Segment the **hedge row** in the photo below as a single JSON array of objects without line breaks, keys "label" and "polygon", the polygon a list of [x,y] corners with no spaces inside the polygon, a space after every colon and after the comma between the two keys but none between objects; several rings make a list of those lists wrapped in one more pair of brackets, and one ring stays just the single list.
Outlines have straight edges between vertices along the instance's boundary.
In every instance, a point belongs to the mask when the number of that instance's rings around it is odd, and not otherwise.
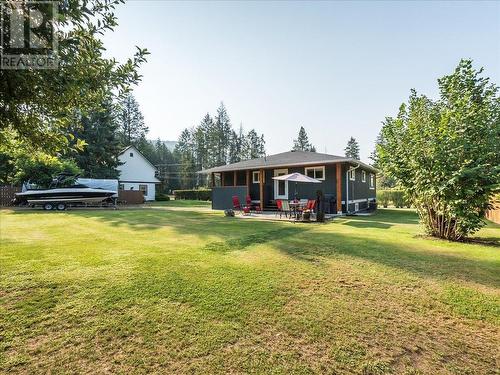
[{"label": "hedge row", "polygon": [[157,193],[155,196],[155,200],[158,201],[170,201],[170,197],[166,194],[162,193]]},{"label": "hedge row", "polygon": [[410,207],[409,202],[405,198],[403,190],[390,189],[392,190],[377,190],[377,202],[379,206],[386,207],[392,204],[393,206],[398,207]]},{"label": "hedge row", "polygon": [[194,189],[190,190],[175,190],[174,192],[174,196],[176,200],[195,200],[210,201],[211,199],[211,190],[205,189],[199,189],[197,190]]}]

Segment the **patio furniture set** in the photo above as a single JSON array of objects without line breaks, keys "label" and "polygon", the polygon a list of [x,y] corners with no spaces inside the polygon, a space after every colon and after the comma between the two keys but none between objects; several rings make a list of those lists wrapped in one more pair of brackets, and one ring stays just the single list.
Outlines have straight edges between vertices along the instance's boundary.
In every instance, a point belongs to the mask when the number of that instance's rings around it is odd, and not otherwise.
[{"label": "patio furniture set", "polygon": [[[283,214],[287,219],[295,221],[310,221],[315,212],[316,204],[316,200],[299,199],[295,199],[291,201],[287,200],[276,200],[276,205],[277,209],[275,215],[282,218]],[[242,205],[238,196],[232,196],[233,205],[233,209],[243,215],[249,215],[253,212],[258,214],[262,213],[260,206],[260,202],[256,201],[252,201],[249,195],[246,196],[246,204]]]}]

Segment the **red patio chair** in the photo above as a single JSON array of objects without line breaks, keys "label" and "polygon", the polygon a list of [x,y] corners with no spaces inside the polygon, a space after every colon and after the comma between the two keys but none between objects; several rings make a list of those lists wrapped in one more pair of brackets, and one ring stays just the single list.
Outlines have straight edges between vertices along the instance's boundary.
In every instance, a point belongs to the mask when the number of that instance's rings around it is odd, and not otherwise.
[{"label": "red patio chair", "polygon": [[282,201],[280,200],[276,200],[277,209],[276,213],[276,217],[279,213],[281,219],[283,210],[282,203]]},{"label": "red patio chair", "polygon": [[239,197],[237,196],[232,196],[233,208],[235,210],[241,211],[239,212],[242,213],[249,213],[250,211],[250,207],[246,206],[242,206],[239,200]]},{"label": "red patio chair", "polygon": [[251,199],[250,195],[247,195],[246,198],[246,204],[248,208],[249,206],[251,210],[252,208],[256,213],[260,213],[261,211],[261,209],[260,204],[253,204]]},{"label": "red patio chair", "polygon": [[302,211],[305,212],[312,214],[310,215],[314,214],[315,204],[316,206],[316,200],[308,200],[306,208]]},{"label": "red patio chair", "polygon": [[242,211],[242,207],[240,202],[238,196],[232,196],[233,208],[235,210]]}]

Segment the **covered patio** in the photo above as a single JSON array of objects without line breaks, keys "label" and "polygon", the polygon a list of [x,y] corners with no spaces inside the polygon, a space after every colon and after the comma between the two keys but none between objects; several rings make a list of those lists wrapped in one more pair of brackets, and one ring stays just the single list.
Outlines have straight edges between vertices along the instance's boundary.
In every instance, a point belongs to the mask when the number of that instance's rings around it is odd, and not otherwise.
[{"label": "covered patio", "polygon": [[[375,169],[359,161],[348,158],[314,152],[296,151],[289,151],[283,153],[219,166],[197,172],[207,175],[209,183],[212,189],[212,208],[222,210],[233,208],[233,197],[237,197],[242,204],[246,204],[248,197],[253,206],[258,206],[261,211],[277,211],[277,201],[310,200],[315,200],[322,203],[325,214],[332,215],[363,210],[369,210],[375,198]],[[301,174],[307,178],[316,179],[319,183],[299,183],[297,187],[293,183],[279,178],[291,174]]]}]

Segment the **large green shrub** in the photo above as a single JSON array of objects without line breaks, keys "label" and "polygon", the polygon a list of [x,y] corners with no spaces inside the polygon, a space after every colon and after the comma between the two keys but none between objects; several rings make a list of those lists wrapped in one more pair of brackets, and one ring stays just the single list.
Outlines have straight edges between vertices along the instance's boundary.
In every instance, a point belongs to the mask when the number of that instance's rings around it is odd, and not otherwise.
[{"label": "large green shrub", "polygon": [[190,190],[175,190],[174,192],[174,196],[176,200],[195,200],[210,201],[211,199],[211,190],[207,189],[194,189]]},{"label": "large green shrub", "polygon": [[[51,184],[53,177],[61,173],[76,175],[81,173],[81,170],[72,159],[61,159],[42,153],[35,153],[33,154],[24,154],[18,156],[14,163],[15,173],[15,181],[20,184],[29,180],[32,183],[39,185],[43,187],[47,187]],[[66,183],[71,184],[69,183],[75,182],[68,179]]]},{"label": "large green shrub", "polygon": [[390,201],[390,191],[388,190],[377,190],[377,201],[378,205],[380,205],[384,207],[386,207],[389,205]]},{"label": "large green shrub", "polygon": [[404,196],[404,192],[401,190],[391,190],[390,193],[390,199],[395,207],[399,208],[403,208],[404,207],[406,202]]},{"label": "large green shrub", "polygon": [[439,79],[440,98],[435,101],[416,93],[413,89],[407,104],[402,104],[396,118],[386,117],[377,146],[377,160],[383,172],[395,178],[419,214],[422,222],[430,235],[453,240],[460,240],[474,233],[484,225],[483,218],[492,194],[498,190],[500,182],[500,99],[497,86],[491,83],[489,79],[481,77],[482,69],[476,72],[470,60],[462,60],[453,74]]},{"label": "large green shrub", "polygon": [[393,189],[388,189],[386,190],[377,190],[377,203],[381,206],[386,207],[392,204],[393,205],[398,208],[409,207],[410,203],[406,198],[403,190]]},{"label": "large green shrub", "polygon": [[170,196],[166,194],[162,193],[157,193],[155,196],[155,200],[158,201],[170,201]]}]

